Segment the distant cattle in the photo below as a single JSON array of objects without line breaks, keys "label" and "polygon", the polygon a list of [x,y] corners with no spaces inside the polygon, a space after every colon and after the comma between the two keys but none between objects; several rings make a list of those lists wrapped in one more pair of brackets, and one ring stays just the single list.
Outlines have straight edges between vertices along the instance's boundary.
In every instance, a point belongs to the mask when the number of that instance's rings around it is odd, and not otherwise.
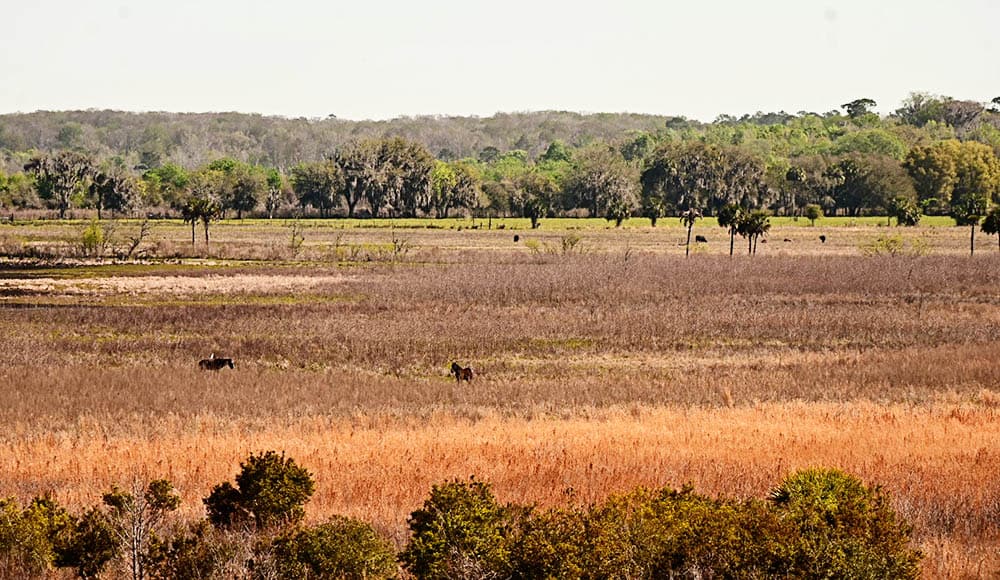
[{"label": "distant cattle", "polygon": [[200,360],[198,364],[200,370],[205,370],[218,371],[228,366],[230,369],[234,369],[235,366],[232,358],[216,358],[213,352],[209,358]]},{"label": "distant cattle", "polygon": [[819,238],[821,242],[821,243],[825,243],[826,239],[826,236],[824,235],[820,235]]},{"label": "distant cattle", "polygon": [[513,241],[516,243],[519,242],[519,235],[515,234],[513,237]]},{"label": "distant cattle", "polygon": [[695,241],[697,242],[704,243],[708,243],[708,241],[706,237],[702,235],[696,235],[695,237]]},{"label": "distant cattle", "polygon": [[453,362],[451,366],[451,373],[455,376],[457,384],[464,380],[467,382],[471,382],[473,375],[473,371],[472,367],[463,367],[456,362]]},{"label": "distant cattle", "polygon": [[788,238],[784,238],[783,241],[784,242],[792,242],[792,240]]}]

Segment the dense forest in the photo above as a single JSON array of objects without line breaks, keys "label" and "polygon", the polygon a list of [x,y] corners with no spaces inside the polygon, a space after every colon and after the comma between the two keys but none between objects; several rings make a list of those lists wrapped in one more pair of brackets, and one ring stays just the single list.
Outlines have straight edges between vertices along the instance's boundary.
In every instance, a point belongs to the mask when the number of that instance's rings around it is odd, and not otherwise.
[{"label": "dense forest", "polygon": [[61,217],[73,209],[96,209],[98,214],[182,216],[191,220],[221,217],[304,215],[342,216],[448,216],[459,212],[537,218],[551,215],[600,216],[620,223],[632,216],[660,217],[695,212],[714,215],[753,210],[770,214],[890,214],[901,224],[916,224],[921,214],[951,214],[960,223],[978,222],[1000,198],[1000,96],[989,104],[915,92],[889,116],[876,115],[872,99],[857,99],[827,113],[759,113],[737,117],[723,114],[710,124],[669,116],[551,112],[500,114],[489,117],[417,117],[378,121],[288,118],[232,113],[179,114],[102,111],[35,112],[0,116],[0,207],[10,211],[41,208]]}]

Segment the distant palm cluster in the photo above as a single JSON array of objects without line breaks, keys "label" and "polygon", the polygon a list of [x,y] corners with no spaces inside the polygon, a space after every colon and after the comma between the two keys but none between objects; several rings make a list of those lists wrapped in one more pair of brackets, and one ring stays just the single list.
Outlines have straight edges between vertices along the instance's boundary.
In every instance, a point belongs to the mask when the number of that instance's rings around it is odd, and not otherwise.
[{"label": "distant palm cluster", "polygon": [[861,98],[842,105],[843,112],[758,113],[741,117],[722,115],[709,125],[678,117],[614,114],[528,113],[479,118],[419,117],[384,122],[271,118],[231,113],[196,115],[94,111],[0,116],[0,204],[5,210],[48,209],[63,217],[73,210],[183,217],[192,223],[223,217],[313,215],[325,217],[445,217],[455,214],[530,217],[533,225],[550,216],[600,216],[619,224],[633,215],[655,220],[695,210],[714,217],[729,206],[776,215],[890,215],[901,225],[915,225],[922,215],[953,215],[959,224],[977,223],[1000,198],[1000,97],[989,104],[915,93],[887,118],[871,112],[876,102]]}]

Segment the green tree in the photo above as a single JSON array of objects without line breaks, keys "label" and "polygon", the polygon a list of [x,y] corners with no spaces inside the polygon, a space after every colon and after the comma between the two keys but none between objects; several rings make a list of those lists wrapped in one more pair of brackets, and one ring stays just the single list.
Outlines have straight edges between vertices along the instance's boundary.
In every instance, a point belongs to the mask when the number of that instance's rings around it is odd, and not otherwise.
[{"label": "green tree", "polygon": [[[302,163],[292,168],[290,179],[293,190],[298,198],[300,205],[304,207],[308,205],[318,209],[322,217],[327,217],[332,209],[336,206],[338,193],[344,188],[345,181],[343,173],[339,165],[331,160],[320,162]],[[353,215],[353,207],[349,211]]]},{"label": "green tree", "polygon": [[936,96],[926,93],[915,92],[902,102],[902,106],[894,112],[904,123],[918,127],[922,127],[933,121],[938,122],[944,122],[944,104],[945,98]]},{"label": "green tree", "polygon": [[989,197],[985,193],[974,191],[964,191],[961,195],[953,198],[951,206],[952,216],[955,220],[957,225],[970,225],[970,256],[974,254],[975,230],[981,219],[985,216],[989,202]]},{"label": "green tree", "polygon": [[332,158],[339,167],[343,176],[344,183],[341,191],[348,209],[348,217],[353,217],[358,203],[374,195],[384,178],[383,173],[383,167],[380,162],[381,150],[381,143],[377,138],[359,141],[352,141],[337,149]]},{"label": "green tree", "polygon": [[700,210],[695,208],[690,208],[681,213],[680,220],[682,224],[687,230],[687,238],[685,246],[685,256],[688,257],[690,248],[691,236],[693,227],[696,221],[702,217],[702,214]]},{"label": "green tree", "polygon": [[993,206],[987,213],[981,225],[981,231],[988,235],[998,235],[998,243],[1000,243],[1000,206]]},{"label": "green tree", "polygon": [[86,188],[87,181],[93,171],[93,163],[89,156],[75,151],[62,151],[56,154],[48,156],[37,156],[24,165],[25,170],[35,175],[39,196],[43,199],[52,201],[58,210],[60,219],[64,219],[74,194],[79,192]]},{"label": "green tree", "polygon": [[787,576],[815,578],[918,578],[920,553],[909,546],[911,529],[892,509],[888,496],[881,489],[866,487],[859,479],[837,470],[811,469],[791,474],[771,494],[771,500],[781,520],[791,527]]},{"label": "green tree", "polygon": [[882,155],[901,161],[907,153],[907,146],[900,138],[884,129],[878,128],[855,130],[834,141],[832,152],[839,155],[855,153],[866,155]]},{"label": "green tree", "polygon": [[739,235],[748,239],[748,254],[756,255],[757,240],[767,234],[771,226],[769,216],[765,211],[757,210],[745,214],[737,227]]},{"label": "green tree", "polygon": [[559,140],[554,140],[549,145],[545,152],[539,158],[539,162],[570,162],[572,159],[572,155],[565,143]]},{"label": "green tree", "polygon": [[223,209],[234,209],[237,213],[237,219],[242,219],[243,212],[253,211],[259,204],[262,197],[268,190],[268,176],[265,170],[258,166],[253,166],[243,163],[237,163],[227,174],[227,189],[223,204]]},{"label": "green tree", "polygon": [[304,504],[311,498],[315,487],[311,474],[305,469],[297,465],[293,459],[269,451],[258,455],[251,454],[247,461],[241,464],[241,472],[235,476],[236,488],[227,481],[215,486],[208,497],[203,500],[211,523],[217,527],[228,527],[252,523],[258,530],[273,526],[299,522],[304,516]]},{"label": "green tree", "polygon": [[508,517],[508,511],[497,502],[488,484],[472,480],[466,483],[457,481],[433,486],[430,495],[421,508],[413,512],[409,519],[410,541],[399,557],[405,568],[418,579],[425,580],[456,578],[483,578],[505,575],[509,550],[505,536],[505,527]]},{"label": "green tree", "polygon": [[956,160],[960,144],[956,141],[948,141],[929,146],[921,146],[912,148],[905,159],[903,165],[912,179],[920,202],[924,202],[933,199],[945,204],[950,201],[952,191],[957,178],[957,167]]},{"label": "green tree", "polygon": [[807,204],[804,209],[804,216],[810,221],[810,225],[814,227],[815,225],[815,221],[823,217],[823,210],[821,206],[817,204]]},{"label": "green tree", "polygon": [[56,550],[53,541],[71,522],[70,516],[49,497],[36,497],[22,509],[14,498],[0,499],[0,574],[4,577],[34,577],[43,575],[51,566],[56,558]]},{"label": "green tree", "polygon": [[265,208],[268,214],[268,219],[273,219],[274,213],[286,200],[286,193],[288,190],[288,186],[282,173],[276,169],[272,168],[266,171],[266,185],[267,189],[264,200]]},{"label": "green tree", "polygon": [[733,256],[734,250],[734,243],[735,237],[739,231],[740,225],[745,218],[746,211],[738,205],[734,204],[729,204],[720,208],[717,217],[718,225],[727,229],[730,236],[730,256]]},{"label": "green tree", "polygon": [[135,179],[119,167],[107,166],[94,170],[91,176],[90,187],[91,194],[95,198],[98,212],[98,220],[102,219],[102,209],[108,209],[115,211],[127,211],[135,207],[139,202],[139,188]]},{"label": "green tree", "polygon": [[566,197],[573,200],[569,205],[588,208],[592,216],[604,215],[609,221],[615,221],[617,227],[630,216],[632,211],[639,206],[637,193],[638,185],[636,172],[615,149],[601,145],[580,151],[564,185],[564,193]]},{"label": "green tree", "polygon": [[870,109],[878,105],[875,101],[869,98],[860,98],[840,106],[847,112],[849,117],[853,119],[857,119],[870,114]]},{"label": "green tree", "polygon": [[183,198],[188,187],[190,178],[189,173],[177,164],[167,163],[145,172],[142,178],[146,185],[147,198],[144,202],[148,205],[157,205],[164,203],[177,208],[183,205]]},{"label": "green tree", "polygon": [[288,579],[373,580],[394,578],[397,570],[395,551],[391,543],[381,536],[367,523],[340,516],[335,516],[327,522],[316,526],[291,530],[275,539],[273,549],[280,577]]},{"label": "green tree", "polygon": [[78,576],[84,579],[99,577],[108,564],[121,553],[122,548],[112,523],[104,511],[96,507],[88,509],[81,517],[72,517],[71,523],[56,534],[55,545],[55,566],[74,568]]},{"label": "green tree", "polygon": [[668,212],[687,209],[692,207],[705,208],[712,212],[729,203],[735,203],[749,208],[767,204],[769,194],[765,179],[766,168],[759,158],[737,148],[716,146],[699,142],[693,142],[677,146],[670,144],[659,147],[652,155],[640,179],[644,197],[659,200],[659,204]]},{"label": "green tree", "polygon": [[396,212],[405,217],[415,216],[418,208],[429,206],[430,188],[430,176],[434,166],[434,159],[425,146],[419,143],[399,138],[392,138],[381,141],[379,173],[385,177],[370,194],[368,199],[373,215],[377,215],[382,208],[389,209],[390,215]]},{"label": "green tree", "polygon": [[919,207],[911,197],[899,196],[892,199],[888,209],[888,214],[890,219],[895,218],[898,226],[915,226],[919,223],[921,216]]},{"label": "green tree", "polygon": [[554,179],[543,173],[534,171],[523,174],[517,178],[513,187],[514,194],[511,201],[512,206],[520,210],[521,215],[530,219],[532,229],[538,228],[540,219],[547,216],[552,209],[553,201],[558,197],[560,190]]}]

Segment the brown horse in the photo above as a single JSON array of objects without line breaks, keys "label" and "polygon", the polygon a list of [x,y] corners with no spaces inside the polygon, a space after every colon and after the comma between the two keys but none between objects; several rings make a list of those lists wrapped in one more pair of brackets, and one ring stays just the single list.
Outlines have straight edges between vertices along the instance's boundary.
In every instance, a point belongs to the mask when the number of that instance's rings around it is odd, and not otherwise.
[{"label": "brown horse", "polygon": [[474,375],[472,367],[463,367],[454,361],[451,367],[451,373],[455,376],[457,384],[464,380],[470,383]]},{"label": "brown horse", "polygon": [[208,359],[203,359],[199,361],[198,365],[201,370],[207,370],[218,371],[228,366],[231,370],[235,368],[233,359],[229,358],[215,358],[213,352]]}]

